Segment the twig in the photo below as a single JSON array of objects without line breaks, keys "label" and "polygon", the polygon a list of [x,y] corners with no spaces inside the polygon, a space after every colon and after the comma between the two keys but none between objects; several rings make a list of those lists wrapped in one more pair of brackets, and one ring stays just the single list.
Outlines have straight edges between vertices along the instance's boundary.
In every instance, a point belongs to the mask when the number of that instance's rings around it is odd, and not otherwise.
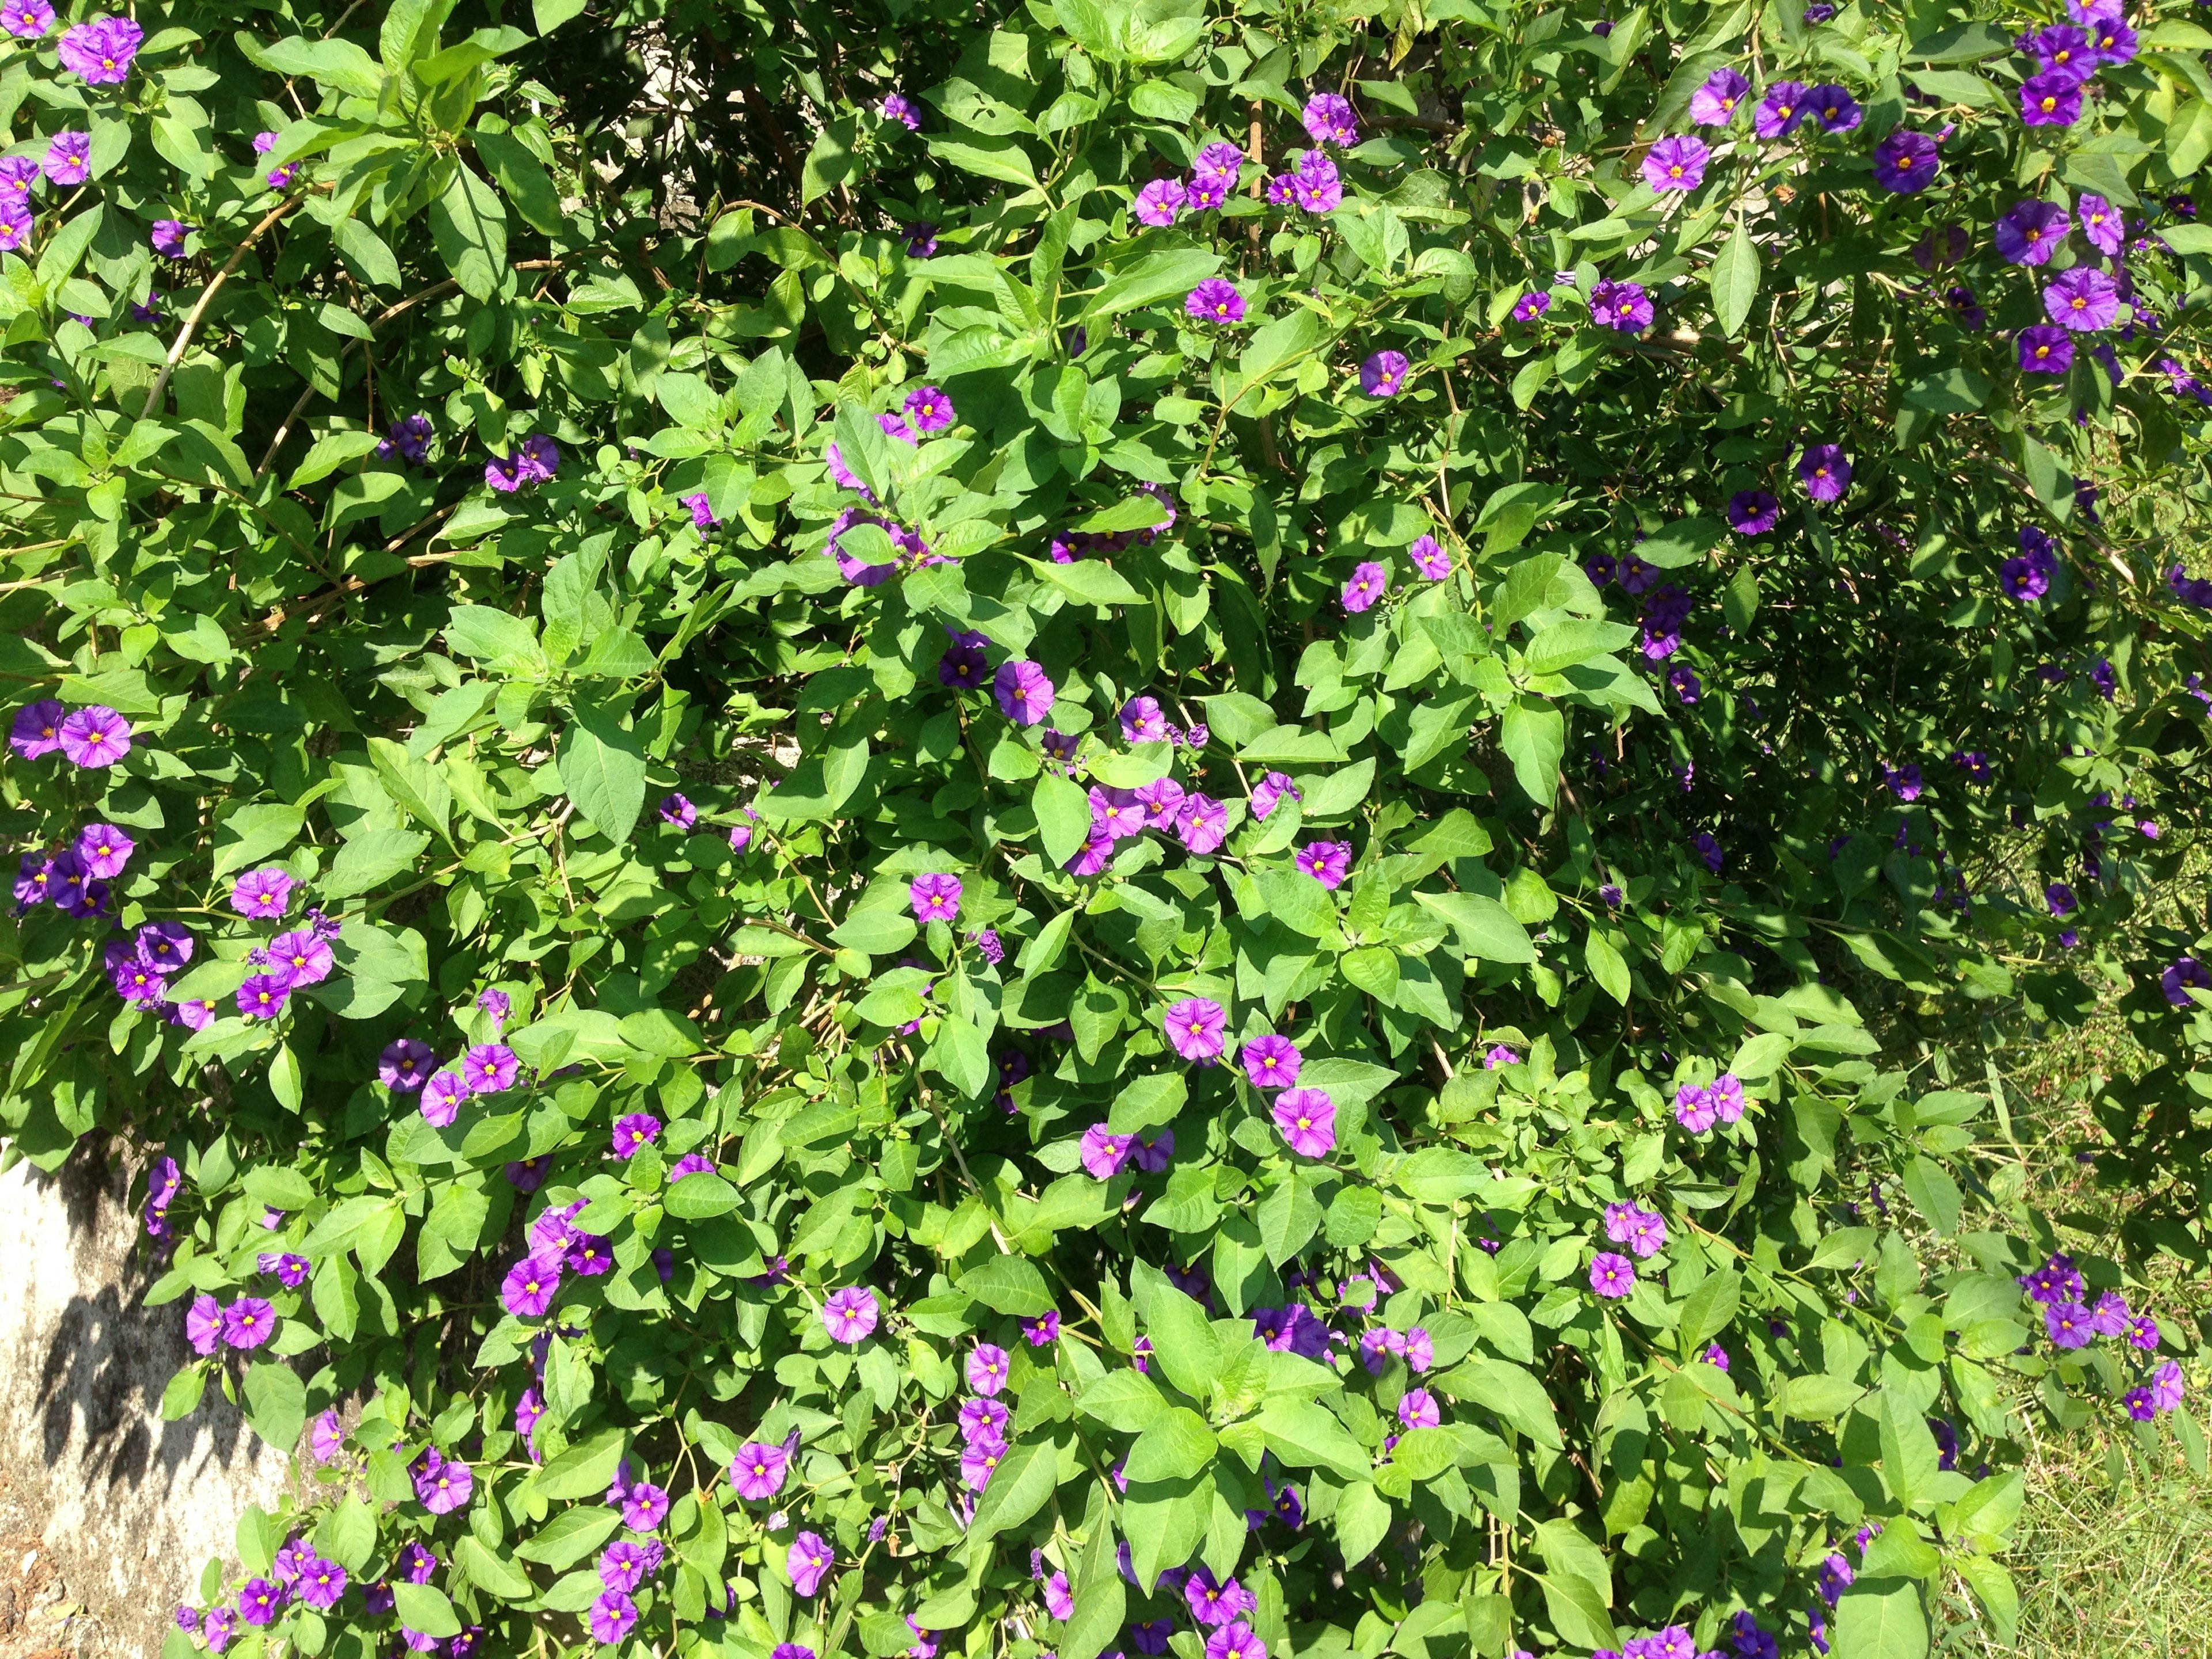
[{"label": "twig", "polygon": [[287,198],[267,214],[242,240],[204,291],[185,319],[146,399],[139,418],[149,419],[159,408],[168,381],[191,341],[199,323],[217,293],[254,244],[277,220],[300,204],[305,197],[297,195]]}]

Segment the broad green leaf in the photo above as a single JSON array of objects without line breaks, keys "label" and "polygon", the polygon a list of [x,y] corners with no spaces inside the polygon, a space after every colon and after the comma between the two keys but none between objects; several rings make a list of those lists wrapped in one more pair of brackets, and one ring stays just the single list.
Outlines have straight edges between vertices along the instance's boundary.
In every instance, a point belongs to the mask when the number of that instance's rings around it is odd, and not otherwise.
[{"label": "broad green leaf", "polygon": [[1739,218],[1731,234],[1715,258],[1709,275],[1716,319],[1724,336],[1734,339],[1741,331],[1757,298],[1761,281],[1760,258],[1744,221]]},{"label": "broad green leaf", "polygon": [[479,301],[491,300],[508,267],[506,210],[495,190],[464,163],[455,162],[445,189],[430,204],[429,221],[434,240],[445,263],[465,293]]}]

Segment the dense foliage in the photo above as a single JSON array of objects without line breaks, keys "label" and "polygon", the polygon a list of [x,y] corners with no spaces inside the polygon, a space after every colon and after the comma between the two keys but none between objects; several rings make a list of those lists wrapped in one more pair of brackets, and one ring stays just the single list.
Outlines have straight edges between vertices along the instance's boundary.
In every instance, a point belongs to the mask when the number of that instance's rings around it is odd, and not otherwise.
[{"label": "dense foliage", "polygon": [[[2,676],[17,695],[0,812],[21,862],[0,1011],[9,1152],[52,1168],[89,1136],[131,1147],[167,1303],[200,1356],[169,1388],[173,1417],[222,1390],[327,1496],[241,1522],[169,1650],[997,1656],[1711,1653],[1910,1659],[2014,1616],[2004,1549],[2027,1434],[2100,1420],[2204,1461],[2185,1392],[2200,1335],[2139,1305],[2147,1251],[2201,1252],[2212,1076],[2212,920],[2178,882],[2205,817],[2204,332],[2212,241],[2187,192],[2212,149],[2211,39],[2188,13],[1827,4],[1200,6],[1196,0],[1036,0],[985,8],[538,3],[528,19],[445,0],[58,16],[8,0],[0,171]],[[2142,1194],[2121,1244],[2093,1255],[2025,1205],[1990,1054],[2118,993],[2160,1069],[2101,1098],[2103,1173]]]}]

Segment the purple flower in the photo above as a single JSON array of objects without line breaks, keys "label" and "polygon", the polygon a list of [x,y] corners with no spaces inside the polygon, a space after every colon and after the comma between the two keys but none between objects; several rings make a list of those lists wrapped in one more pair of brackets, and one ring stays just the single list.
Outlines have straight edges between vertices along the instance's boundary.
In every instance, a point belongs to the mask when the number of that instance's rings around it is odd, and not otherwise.
[{"label": "purple flower", "polygon": [[259,1253],[257,1261],[257,1271],[275,1275],[286,1288],[296,1289],[306,1281],[311,1267],[308,1259],[299,1255],[288,1253]]},{"label": "purple flower", "polygon": [[[1342,198],[1341,179],[1335,164],[1317,149],[1304,153],[1291,173],[1279,177],[1275,183],[1285,185],[1288,200],[1310,215],[1329,213],[1340,204]],[[1271,191],[1270,200],[1277,199]]]},{"label": "purple flower", "polygon": [[2190,994],[2192,989],[2212,992],[2212,969],[2194,957],[2184,955],[2166,969],[2161,975],[2161,988],[2169,1005],[2178,1008],[2187,1008],[2196,1005]]},{"label": "purple flower", "polygon": [[611,1146],[616,1155],[626,1160],[633,1158],[645,1146],[656,1139],[662,1127],[660,1121],[651,1113],[640,1111],[625,1115],[616,1121],[612,1128]]},{"label": "purple flower", "polygon": [[1702,692],[1702,684],[1695,672],[1686,665],[1680,665],[1669,672],[1665,681],[1684,706],[1693,706],[1699,702]]},{"label": "purple flower", "polygon": [[2047,1334],[2054,1346],[2065,1350],[2077,1349],[2087,1345],[2094,1336],[2090,1310],[2080,1302],[2069,1298],[2047,1305],[2045,1310]]},{"label": "purple flower", "polygon": [[927,873],[909,884],[909,903],[915,919],[925,925],[938,921],[951,922],[957,918],[964,886],[958,877],[943,873]]},{"label": "purple flower", "polygon": [[[1994,240],[1999,254],[2014,264],[2040,265],[2047,262],[2063,243],[2067,232],[2067,216],[2063,209],[2046,201],[2030,199],[2017,204],[1996,222]],[[2118,215],[2113,215],[2115,240],[2118,236]]]},{"label": "purple flower", "polygon": [[1273,1117],[1291,1151],[1301,1157],[1322,1158],[1334,1150],[1336,1144],[1336,1112],[1331,1097],[1322,1090],[1292,1086],[1278,1096],[1273,1108]]},{"label": "purple flower", "polygon": [[1717,838],[1709,832],[1701,831],[1692,838],[1692,847],[1711,873],[1719,874],[1723,860],[1723,851]]},{"label": "purple flower", "polygon": [[282,917],[289,908],[289,895],[295,884],[294,878],[280,868],[266,867],[242,874],[233,885],[231,905],[240,915],[251,920],[275,920]]},{"label": "purple flower", "polygon": [[913,430],[919,434],[927,434],[947,429],[956,422],[957,416],[951,401],[943,391],[934,386],[924,386],[908,392],[903,404],[904,413]]},{"label": "purple flower", "polygon": [[425,1121],[435,1127],[449,1127],[456,1119],[460,1105],[471,1093],[460,1073],[448,1067],[434,1073],[424,1084],[417,1109]]},{"label": "purple flower", "polygon": [[1924,778],[1921,769],[1916,763],[1908,763],[1902,767],[1893,769],[1884,766],[1884,783],[1899,800],[1909,803],[1918,799],[1924,789]]},{"label": "purple flower", "polygon": [[1341,885],[1348,872],[1353,849],[1349,843],[1333,842],[1310,842],[1297,853],[1294,860],[1297,868],[1318,882],[1326,890],[1332,891]]},{"label": "purple flower", "polygon": [[2118,65],[2131,61],[2137,52],[2139,42],[2136,31],[2118,17],[2104,17],[2097,20],[2088,29],[2089,55],[2100,64]]},{"label": "purple flower", "polygon": [[2129,1322],[2125,1338],[2130,1346],[2145,1352],[2155,1352],[2160,1339],[2160,1329],[2154,1318],[2148,1313],[2134,1316]]},{"label": "purple flower", "polygon": [[1199,283],[1187,296],[1184,308],[1189,316],[1201,321],[1227,324],[1242,323],[1247,313],[1247,301],[1233,283],[1219,277],[1210,277]]},{"label": "purple flower", "polygon": [[248,1579],[240,1590],[238,1607],[240,1619],[248,1626],[259,1627],[270,1625],[282,1610],[288,1598],[283,1587],[258,1576]]},{"label": "purple flower", "polygon": [[1202,148],[1193,162],[1194,173],[1200,177],[1212,176],[1224,179],[1232,189],[1239,176],[1245,159],[1243,152],[1236,144],[1217,140]]},{"label": "purple flower", "polygon": [[740,1446],[729,1469],[732,1485],[741,1498],[752,1503],[773,1498],[781,1489],[787,1476],[790,1455],[784,1446],[754,1440]]},{"label": "purple flower", "polygon": [[58,186],[74,186],[83,183],[88,176],[88,158],[91,139],[88,132],[64,131],[54,135],[43,161],[43,171],[49,180]]},{"label": "purple flower", "polygon": [[1901,128],[1892,131],[1875,147],[1872,173],[1877,185],[1894,193],[1916,193],[1930,185],[1939,171],[1941,164],[1935,141],[1925,135]]},{"label": "purple flower", "polygon": [[1593,287],[1589,299],[1592,323],[1626,333],[1637,333],[1650,326],[1654,319],[1654,307],[1644,288],[1639,283],[1601,281]]},{"label": "purple flower", "polygon": [[880,1316],[878,1302],[874,1293],[865,1287],[849,1287],[832,1292],[824,1301],[821,1322],[835,1341],[856,1346],[877,1328]]},{"label": "purple flower", "polygon": [[608,1547],[595,1566],[603,1588],[628,1594],[635,1591],[648,1575],[649,1553],[643,1545],[624,1539]]},{"label": "purple flower", "polygon": [[1144,185],[1135,195],[1133,211],[1140,223],[1153,228],[1164,228],[1172,225],[1185,203],[1187,191],[1182,183],[1173,179],[1157,179]]},{"label": "purple flower", "polygon": [[1210,854],[1218,849],[1224,840],[1227,825],[1227,811],[1224,804],[1201,793],[1193,793],[1186,797],[1177,820],[1176,833],[1186,850],[1196,857]]},{"label": "purple flower", "polygon": [[2050,70],[2028,78],[2020,88],[2019,102],[2024,125],[2069,126],[2081,115],[2083,78],[2068,70]]},{"label": "purple flower", "polygon": [[920,123],[913,105],[902,94],[893,92],[886,95],[879,106],[879,112],[884,119],[901,123],[910,131],[919,131]]},{"label": "purple flower", "polygon": [[1751,489],[1739,492],[1730,498],[1726,508],[1726,517],[1731,527],[1736,533],[1748,537],[1762,535],[1774,528],[1780,516],[1779,502],[1772,494],[1763,489]]},{"label": "purple flower", "polygon": [[1125,738],[1133,743],[1146,743],[1168,740],[1170,727],[1158,701],[1149,696],[1139,696],[1129,701],[1120,712],[1119,720]]},{"label": "purple flower", "polygon": [[326,1409],[314,1419],[310,1425],[309,1449],[311,1457],[318,1465],[327,1465],[337,1461],[343,1450],[344,1433],[337,1410]]},{"label": "purple flower", "polygon": [[1257,1597],[1233,1577],[1218,1582],[1211,1571],[1202,1565],[1194,1570],[1183,1585],[1184,1597],[1195,1622],[1206,1626],[1222,1626],[1257,1607]]},{"label": "purple flower", "polygon": [[979,1342],[965,1360],[964,1374],[969,1387],[981,1395],[995,1396],[1007,1386],[1010,1371],[1010,1358],[1006,1350],[987,1342]]},{"label": "purple flower", "polygon": [[41,39],[52,28],[55,15],[47,0],[9,0],[5,6],[0,6],[0,26],[9,33],[21,39],[33,40]]},{"label": "purple flower", "polygon": [[653,1532],[666,1516],[670,1506],[670,1497],[665,1489],[648,1482],[641,1481],[627,1487],[620,1505],[624,1526],[634,1533],[645,1534]]},{"label": "purple flower", "polygon": [[933,256],[938,249],[937,224],[926,221],[915,221],[906,223],[900,233],[906,237],[906,251],[909,258],[926,258]]},{"label": "purple flower", "polygon": [[1699,125],[1724,127],[1730,125],[1749,89],[1749,83],[1742,75],[1732,68],[1723,68],[1714,72],[1691,96],[1688,107],[1691,118]]},{"label": "purple flower", "polygon": [[226,1346],[237,1350],[252,1350],[265,1345],[275,1333],[276,1316],[270,1303],[264,1299],[242,1296],[222,1310],[222,1339]]},{"label": "purple flower", "polygon": [[1762,139],[1773,139],[1790,135],[1804,118],[1806,87],[1802,82],[1786,81],[1770,84],[1757,110],[1754,119],[1754,133]]},{"label": "purple flower", "polygon": [[1627,1258],[1613,1252],[1600,1252],[1594,1258],[1589,1277],[1591,1289],[1601,1297],[1615,1299],[1626,1297],[1634,1288],[1636,1282],[1635,1269]]},{"label": "purple flower", "polygon": [[1305,106],[1301,120],[1308,134],[1316,143],[1334,143],[1340,147],[1349,147],[1359,142],[1356,113],[1349,101],[1339,94],[1325,92],[1314,94]]},{"label": "purple flower", "polygon": [[639,1615],[637,1606],[629,1595],[619,1590],[607,1589],[591,1603],[587,1621],[589,1631],[594,1640],[605,1644],[620,1643],[635,1625]]},{"label": "purple flower", "polygon": [[1832,502],[1842,498],[1851,477],[1851,465],[1840,446],[1828,443],[1808,446],[1800,456],[1796,471],[1809,497],[1816,501]]},{"label": "purple flower", "polygon": [[292,988],[298,988],[326,980],[335,965],[331,945],[313,928],[302,928],[276,937],[266,949],[272,969],[282,970]]},{"label": "purple flower", "polygon": [[1131,1137],[1112,1134],[1104,1124],[1095,1124],[1085,1130],[1081,1139],[1079,1156],[1085,1169],[1096,1179],[1105,1180],[1119,1174],[1132,1155],[1133,1146]]},{"label": "purple flower", "polygon": [[473,1487],[473,1475],[469,1465],[459,1459],[447,1457],[434,1446],[426,1449],[411,1471],[415,1492],[425,1509],[435,1516],[448,1513],[468,1504]]},{"label": "purple flower", "polygon": [[1344,586],[1341,597],[1343,607],[1347,613],[1356,614],[1368,610],[1388,588],[1388,574],[1383,566],[1376,562],[1365,562],[1358,565]]},{"label": "purple flower", "polygon": [[2111,276],[2092,266],[2075,266],[2052,279],[2045,287],[2044,299],[2046,313],[2057,325],[2073,331],[2092,331],[2107,328],[2117,319],[2119,305],[2118,288]]},{"label": "purple flower", "polygon": [[74,849],[89,876],[110,879],[121,874],[137,843],[118,827],[94,823],[80,831]]},{"label": "purple flower", "polygon": [[834,1551],[819,1534],[808,1531],[799,1533],[790,1547],[786,1564],[794,1590],[802,1598],[811,1598],[817,1593],[835,1560]]},{"label": "purple flower", "polygon": [[1656,192],[1695,191],[1702,183],[1712,153],[1705,143],[1694,137],[1670,137],[1661,139],[1650,147],[1641,167],[1645,182]]},{"label": "purple flower", "polygon": [[2166,1361],[2154,1372],[2148,1391],[2153,1410],[2162,1413],[2177,1409],[2181,1404],[2185,1390],[2185,1378],[2177,1362]]},{"label": "purple flower", "polygon": [[1213,1630],[1206,1641],[1205,1659],[1267,1659],[1267,1650],[1263,1640],[1240,1619]]},{"label": "purple flower", "polygon": [[696,806],[680,793],[672,793],[662,799],[658,806],[658,814],[664,822],[684,830],[690,830],[696,823],[697,813]]},{"label": "purple flower", "polygon": [[1520,1064],[1520,1057],[1510,1046],[1500,1044],[1492,1047],[1485,1054],[1484,1066],[1486,1070],[1496,1069],[1501,1066]]},{"label": "purple flower", "polygon": [[64,719],[58,729],[59,744],[66,759],[81,769],[104,769],[118,763],[131,749],[131,729],[128,722],[113,708],[95,705],[73,711]]},{"label": "purple flower", "polygon": [[181,260],[187,257],[185,240],[193,227],[183,222],[167,218],[154,221],[149,235],[150,246],[164,257],[174,260]]},{"label": "purple flower", "polygon": [[1195,1064],[1212,1064],[1224,1053],[1226,1012],[1220,1005],[1205,998],[1188,998],[1176,1002],[1167,1009],[1163,1024],[1172,1045],[1182,1060]]},{"label": "purple flower", "polygon": [[1442,1421],[1441,1412],[1433,1397],[1425,1389],[1413,1389],[1403,1396],[1397,1408],[1401,1424],[1408,1430],[1438,1426]]},{"label": "purple flower", "polygon": [[[2084,236],[2094,248],[2108,256],[2118,256],[2124,243],[2124,223],[2122,213],[2103,197],[2085,191],[2077,201],[2076,212]],[[1999,224],[1999,251],[2003,251],[2003,220]],[[2039,204],[2022,204],[2022,209],[2031,206],[2048,206]],[[2039,260],[2014,261],[2018,263],[2042,263]]]},{"label": "purple flower", "polygon": [[418,413],[395,420],[388,426],[386,437],[380,441],[375,453],[378,459],[397,460],[407,465],[421,465],[428,459],[429,442],[434,429],[428,416]]},{"label": "purple flower", "polygon": [[1269,816],[1280,799],[1285,794],[1302,802],[1302,793],[1288,775],[1279,772],[1268,772],[1258,785],[1253,787],[1249,796],[1251,814],[1257,819],[1264,820]]},{"label": "purple flower", "polygon": [[2070,331],[2067,328],[2048,325],[2039,325],[2022,329],[2017,337],[2018,364],[2022,373],[2063,374],[2071,368],[2075,350]]},{"label": "purple flower", "polygon": [[[1409,361],[1405,355],[1394,349],[1385,349],[1375,352],[1364,362],[1359,371],[1360,386],[1365,394],[1373,398],[1396,397],[1402,388],[1410,368]],[[1347,597],[1347,608],[1352,608]]]},{"label": "purple flower", "polygon": [[1526,324],[1534,322],[1550,308],[1553,295],[1547,289],[1524,293],[1516,303],[1511,313],[1515,320]]},{"label": "purple flower", "polygon": [[131,63],[144,35],[140,27],[128,17],[108,16],[76,25],[63,36],[58,52],[62,66],[92,84],[118,84],[126,80]]},{"label": "purple flower", "polygon": [[69,712],[58,701],[46,699],[32,702],[18,710],[14,718],[9,741],[11,748],[24,760],[36,759],[62,748],[60,728]]},{"label": "purple flower", "polygon": [[272,1018],[283,1010],[291,988],[289,978],[282,974],[264,973],[252,975],[242,983],[236,993],[235,1001],[240,1012],[248,1018]]},{"label": "purple flower", "polygon": [[1011,659],[999,667],[994,681],[994,696],[1004,716],[1019,726],[1034,726],[1042,721],[1050,712],[1054,693],[1054,685],[1036,662]]},{"label": "purple flower", "polygon": [[1824,131],[1833,133],[1852,131],[1859,125],[1863,118],[1861,106],[1844,88],[1832,84],[1815,86],[1805,97],[1804,103],[1808,112],[1818,119]]},{"label": "purple flower", "polygon": [[1451,559],[1434,537],[1425,534],[1414,539],[1407,550],[1408,556],[1422,575],[1429,580],[1441,580],[1449,577],[1453,570]]},{"label": "purple flower", "polygon": [[202,1293],[196,1296],[187,1308],[184,1325],[185,1337],[196,1353],[204,1358],[214,1355],[222,1343],[222,1319],[221,1305],[212,1295]]},{"label": "purple flower", "polygon": [[1269,1033],[1247,1041],[1239,1054],[1247,1074],[1255,1087],[1273,1090],[1295,1085],[1303,1065],[1303,1054],[1286,1037]]}]

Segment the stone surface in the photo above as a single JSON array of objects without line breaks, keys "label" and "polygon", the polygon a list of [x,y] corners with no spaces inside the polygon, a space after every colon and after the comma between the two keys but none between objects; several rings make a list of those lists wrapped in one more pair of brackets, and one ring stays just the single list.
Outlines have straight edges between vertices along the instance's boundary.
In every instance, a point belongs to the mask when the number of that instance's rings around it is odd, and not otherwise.
[{"label": "stone surface", "polygon": [[79,1654],[85,1659],[141,1659],[158,1652],[178,1601],[193,1598],[204,1562],[216,1554],[233,1563],[234,1521],[248,1504],[274,1507],[290,1480],[289,1459],[267,1449],[215,1387],[189,1419],[164,1424],[159,1401],[171,1375],[190,1358],[177,1304],[148,1310],[142,1298],[155,1277],[137,1216],[125,1207],[130,1174],[104,1147],[87,1142],[52,1176],[22,1164],[0,1176],[0,1659]]}]

